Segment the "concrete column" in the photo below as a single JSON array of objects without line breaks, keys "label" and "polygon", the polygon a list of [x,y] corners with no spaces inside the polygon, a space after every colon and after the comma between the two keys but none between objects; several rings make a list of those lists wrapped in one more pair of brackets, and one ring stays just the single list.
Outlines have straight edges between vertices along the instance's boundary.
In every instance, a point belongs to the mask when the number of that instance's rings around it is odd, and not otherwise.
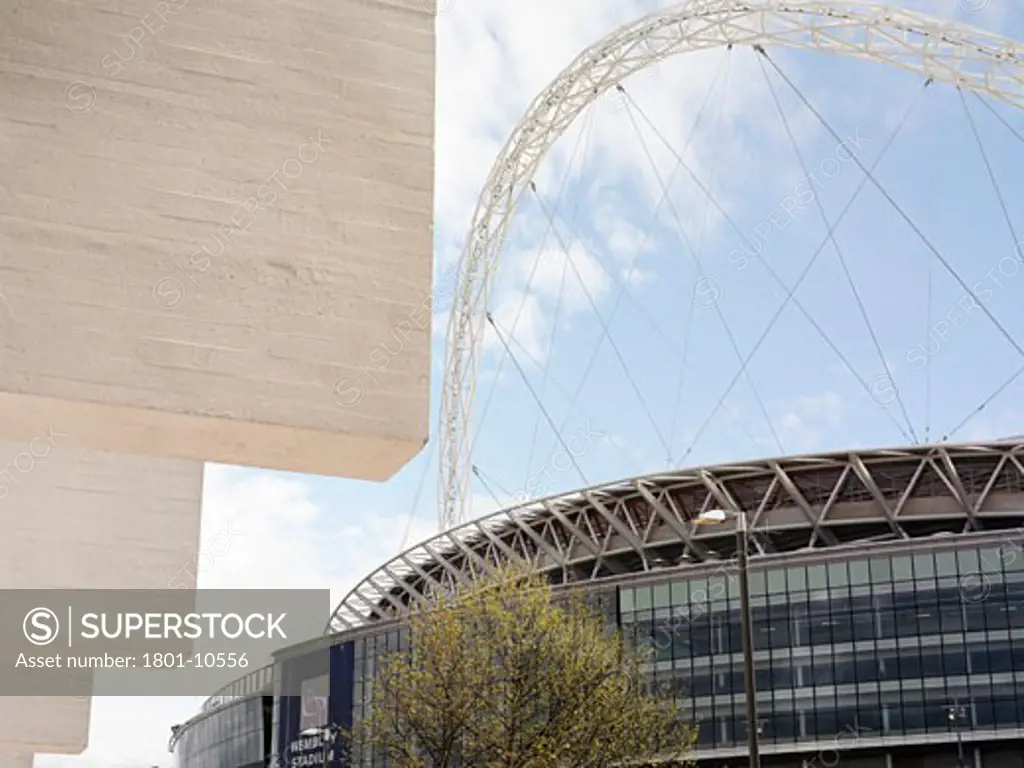
[{"label": "concrete column", "polygon": [[[173,581],[192,577],[199,544],[202,465],[191,461],[94,452],[71,446],[59,426],[47,426],[47,438],[28,442],[0,442],[0,589],[113,589],[117,588],[162,589],[174,586]],[[0,698],[0,754],[51,753],[77,754],[87,746],[90,702],[63,697],[13,698]]]}]

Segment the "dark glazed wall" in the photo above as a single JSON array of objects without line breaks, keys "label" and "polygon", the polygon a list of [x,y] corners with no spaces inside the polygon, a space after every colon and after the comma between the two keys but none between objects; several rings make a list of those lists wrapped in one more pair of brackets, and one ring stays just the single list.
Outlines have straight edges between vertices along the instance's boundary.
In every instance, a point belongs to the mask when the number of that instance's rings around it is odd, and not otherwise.
[{"label": "dark glazed wall", "polygon": [[[327,710],[325,716],[319,717],[315,727],[334,725],[349,730],[352,725],[353,701],[353,642],[348,642],[330,647],[329,659],[330,663]],[[288,747],[301,738],[303,711],[307,713],[307,728],[315,705],[308,699],[305,703],[300,696],[279,696],[277,702],[275,727],[280,765],[291,765]],[[314,681],[323,675],[323,656],[321,650],[287,661],[280,666],[281,682],[280,690],[301,690],[303,682]],[[317,690],[315,695],[320,695],[323,691]]]}]

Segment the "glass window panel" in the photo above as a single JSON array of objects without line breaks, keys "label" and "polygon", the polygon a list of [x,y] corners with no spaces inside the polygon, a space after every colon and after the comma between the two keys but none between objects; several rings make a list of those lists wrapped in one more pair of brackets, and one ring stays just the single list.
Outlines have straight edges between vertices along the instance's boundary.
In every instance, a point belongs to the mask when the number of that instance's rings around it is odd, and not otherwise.
[{"label": "glass window panel", "polygon": [[957,600],[951,599],[949,594],[945,594],[941,596],[939,604],[939,625],[943,632],[964,632],[964,610],[962,604]]},{"label": "glass window panel", "polygon": [[919,634],[918,623],[918,612],[916,608],[903,607],[895,611],[895,634],[902,638],[911,638],[915,637]]},{"label": "glass window panel", "polygon": [[894,637],[896,633],[896,617],[894,612],[890,607],[879,608],[877,612],[878,630],[878,638],[884,638]]},{"label": "glass window panel", "polygon": [[871,609],[867,611],[859,612],[852,614],[854,640],[867,640],[874,639],[876,634],[876,623],[874,613]]},{"label": "glass window panel", "polygon": [[727,592],[726,581],[726,577],[722,575],[716,575],[709,578],[708,588],[709,598],[711,602],[719,603],[725,600]]},{"label": "glass window panel", "polygon": [[908,556],[897,556],[892,559],[892,580],[898,582],[914,580],[912,559]]},{"label": "glass window panel", "polygon": [[831,563],[827,565],[829,583],[830,587],[834,587],[845,586],[849,584],[848,569],[848,565],[846,561]]},{"label": "glass window panel", "polygon": [[778,569],[773,569],[767,572],[767,588],[769,594],[776,594],[785,593],[786,589],[786,582],[785,571]]},{"label": "glass window panel", "polygon": [[874,584],[886,584],[892,582],[892,574],[891,561],[889,557],[877,557],[871,559],[870,566],[871,582]]},{"label": "glass window panel", "polygon": [[789,592],[801,592],[807,590],[807,580],[805,568],[801,566],[788,569],[787,575],[788,587]]},{"label": "glass window panel", "polygon": [[929,647],[921,650],[920,662],[921,668],[921,673],[923,677],[942,677],[943,673],[943,657],[941,647]]},{"label": "glass window panel", "polygon": [[691,610],[706,610],[709,598],[708,593],[707,579],[695,579],[690,582],[689,591]]},{"label": "glass window panel", "polygon": [[1017,727],[1019,721],[1017,715],[1017,703],[1015,697],[1002,696],[1000,697],[994,697],[993,705],[997,727],[999,729]]},{"label": "glass window panel", "polygon": [[673,606],[687,605],[689,600],[688,591],[688,582],[681,581],[671,583],[670,595],[671,593],[671,601]]},{"label": "glass window panel", "polygon": [[945,676],[958,676],[967,674],[967,663],[968,663],[965,646],[952,646],[944,649],[942,656],[942,661]]},{"label": "glass window panel", "polygon": [[827,707],[832,702],[826,701],[818,701],[819,710],[807,712],[807,718],[809,735],[813,734],[822,737],[833,737],[838,732],[840,728],[837,722],[835,710]]},{"label": "glass window panel", "polygon": [[653,591],[653,608],[667,608],[671,605],[670,585],[666,584],[663,584],[654,586]]},{"label": "glass window panel", "polygon": [[634,601],[634,606],[637,611],[652,609],[653,597],[651,587],[640,587],[635,590]]},{"label": "glass window panel", "polygon": [[710,623],[705,619],[691,626],[689,635],[690,645],[690,653],[694,656],[705,656],[710,655],[712,647],[711,640]]},{"label": "glass window panel", "polygon": [[951,551],[937,552],[935,557],[936,567],[936,572],[939,577],[956,576],[958,575],[956,559],[956,553]]},{"label": "glass window panel", "polygon": [[790,713],[784,713],[772,716],[767,728],[768,736],[771,740],[779,742],[791,742],[795,740],[797,735],[797,721],[795,716]]},{"label": "glass window panel", "polygon": [[915,580],[930,580],[934,578],[935,574],[935,566],[933,552],[915,554],[912,559],[913,561],[914,574]]},{"label": "glass window panel", "polygon": [[807,568],[807,585],[809,590],[818,590],[827,588],[827,573],[825,565],[814,565]]},{"label": "glass window panel", "polygon": [[1018,536],[1018,539],[1005,545],[1002,549],[1002,554],[1003,570],[1008,572],[1011,571],[1017,572],[1024,571],[1024,542]]},{"label": "glass window panel", "polygon": [[855,560],[849,562],[849,583],[856,586],[861,585],[865,585],[869,583],[869,577],[868,562],[865,560]]},{"label": "glass window panel", "polygon": [[981,549],[980,556],[981,570],[986,573],[1000,573],[1003,569],[1003,548],[999,547],[990,547]]},{"label": "glass window panel", "polygon": [[[738,600],[740,596],[740,581],[737,574],[729,574],[726,580],[727,584],[727,595],[730,600]],[[751,584],[751,590],[753,593],[753,588],[752,584],[753,578],[753,574],[748,574]]]},{"label": "glass window panel", "polygon": [[920,601],[916,607],[916,620],[919,634],[923,636],[935,634],[940,631],[940,618],[938,606],[933,597],[929,595]]},{"label": "glass window panel", "polygon": [[[1008,620],[1009,616],[1008,607],[1006,601],[1000,585],[996,584],[990,595],[980,605],[976,604],[968,607],[976,609],[974,613],[968,616],[968,625],[970,629],[1004,630],[1008,628]],[[978,596],[983,596],[985,592],[981,592]]]},{"label": "glass window panel", "polygon": [[977,549],[972,549],[958,550],[956,554],[958,565],[958,570],[960,574],[974,573],[980,570],[980,563]]},{"label": "glass window panel", "polygon": [[766,579],[765,572],[760,570],[756,571],[751,571],[748,576],[751,595],[762,595],[766,593]]}]

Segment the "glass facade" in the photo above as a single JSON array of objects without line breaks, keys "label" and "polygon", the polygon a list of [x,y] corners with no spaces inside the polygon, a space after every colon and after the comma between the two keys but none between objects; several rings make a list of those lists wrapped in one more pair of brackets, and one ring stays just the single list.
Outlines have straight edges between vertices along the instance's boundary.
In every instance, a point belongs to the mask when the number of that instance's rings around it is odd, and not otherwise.
[{"label": "glass facade", "polygon": [[[1024,727],[1024,552],[1017,546],[917,543],[885,548],[873,556],[822,550],[813,557],[800,553],[752,561],[750,576],[752,624],[761,743],[794,752],[853,736],[955,742],[956,728],[983,741]],[[677,699],[685,714],[698,724],[700,757],[714,758],[716,750],[742,750],[747,739],[740,626],[739,583],[734,562],[725,562],[716,570],[697,565],[685,580],[676,569],[659,581],[654,573],[643,574],[643,586],[628,578],[593,585],[588,599],[634,643],[648,646],[653,654],[647,667],[651,687]],[[260,765],[268,754],[269,710],[264,716],[263,697],[241,700],[189,725],[174,748],[180,768],[231,768]],[[366,716],[371,702],[371,682],[383,656],[408,649],[408,633],[394,624],[343,642],[352,663],[332,660],[330,683],[330,720],[356,724]],[[302,727],[324,719],[322,707],[311,706],[323,697],[324,681],[311,674],[301,711],[282,715],[284,697],[275,698],[274,727],[293,734],[274,747],[282,750]],[[383,768],[382,756],[369,754],[359,768]]]},{"label": "glass facade", "polygon": [[182,733],[175,746],[175,764],[181,768],[213,768],[263,766],[268,744],[266,739],[269,716],[269,698],[265,701],[263,695],[239,700],[193,723]]},{"label": "glass facade", "polygon": [[[409,638],[407,630],[393,629],[387,632],[368,636],[355,641],[355,658],[353,688],[353,724],[359,724],[369,714],[371,695],[371,685],[379,658],[391,653],[409,650]],[[360,764],[365,768],[377,768],[386,764],[384,758],[378,754],[371,754],[367,751]]]},{"label": "glass facade", "polygon": [[[750,576],[755,678],[762,743],[785,743],[830,740],[847,731],[865,737],[949,733],[956,723],[964,730],[1024,729],[1024,555],[998,546],[826,561],[766,569],[752,565]],[[699,750],[741,746],[747,741],[738,580],[733,564],[707,576],[620,590],[620,621],[625,635],[653,652],[648,668],[654,688],[676,697],[700,727]]]}]

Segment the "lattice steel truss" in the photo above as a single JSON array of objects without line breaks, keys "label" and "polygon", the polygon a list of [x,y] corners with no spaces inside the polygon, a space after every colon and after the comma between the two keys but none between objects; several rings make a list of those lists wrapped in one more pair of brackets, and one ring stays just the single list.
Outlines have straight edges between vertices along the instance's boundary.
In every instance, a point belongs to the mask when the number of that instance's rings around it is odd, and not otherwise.
[{"label": "lattice steel truss", "polygon": [[630,479],[545,499],[501,511],[444,532],[404,552],[363,580],[335,609],[327,631],[337,632],[404,614],[426,602],[430,593],[448,592],[458,584],[508,562],[528,563],[559,584],[733,557],[735,544],[731,526],[694,526],[692,518],[712,508],[746,513],[756,549],[762,554],[830,547],[873,539],[894,539],[1015,527],[1024,517],[1024,437],[1011,441],[933,446],[787,457],[691,469]]},{"label": "lattice steel truss", "polygon": [[785,46],[841,54],[890,64],[929,79],[970,90],[1017,107],[1024,107],[1024,45],[974,28],[907,10],[861,2],[785,1],[699,0],[683,6],[662,10],[627,25],[582,52],[533,102],[496,160],[478,203],[459,270],[447,338],[446,369],[439,426],[440,452],[439,513],[441,530],[465,520],[471,471],[472,438],[470,424],[491,279],[496,270],[509,220],[547,151],[587,106],[628,76],[672,55],[731,45]]}]

